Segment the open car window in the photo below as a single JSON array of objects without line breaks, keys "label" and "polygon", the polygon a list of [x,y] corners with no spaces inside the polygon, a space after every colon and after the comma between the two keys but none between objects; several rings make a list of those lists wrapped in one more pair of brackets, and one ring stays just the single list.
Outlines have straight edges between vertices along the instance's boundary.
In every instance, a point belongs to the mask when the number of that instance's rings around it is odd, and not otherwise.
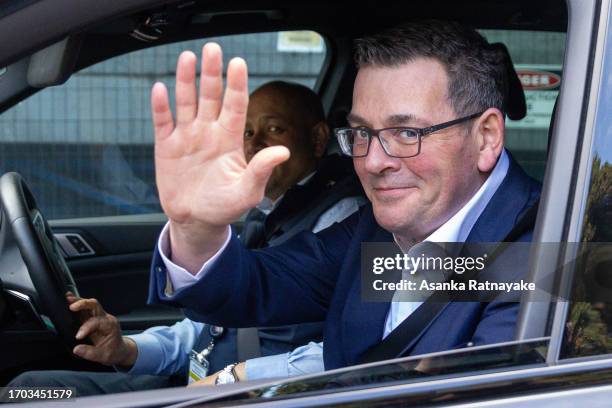
[{"label": "open car window", "polygon": [[[540,367],[544,365],[548,339],[535,339],[527,342],[514,342],[488,346],[475,347],[471,349],[447,351],[428,355],[404,358],[335,370],[325,373],[286,380],[251,388],[245,392],[237,392],[225,397],[209,397],[197,398],[183,406],[197,406],[201,403],[208,402],[239,404],[250,400],[271,402],[291,398],[307,398],[311,396],[330,394],[336,392],[345,392],[397,385],[402,385],[453,379],[481,374],[511,370],[519,368]],[[410,400],[400,399],[405,404]],[[424,402],[415,399],[415,403]],[[372,405],[375,400],[367,403]]]},{"label": "open car window", "polygon": [[0,117],[0,172],[17,171],[28,180],[46,216],[49,220],[161,213],[155,183],[153,153],[153,134],[150,107],[151,85],[158,80],[169,85],[169,93],[173,99],[176,60],[181,51],[190,50],[199,55],[205,41],[217,41],[224,49],[225,66],[231,57],[242,56],[249,64],[249,91],[253,90],[264,83],[275,80],[288,80],[314,88],[322,74],[327,55],[324,38],[312,31],[288,31],[225,36],[157,46],[115,57],[77,72],[63,85],[44,89],[4,112]]}]

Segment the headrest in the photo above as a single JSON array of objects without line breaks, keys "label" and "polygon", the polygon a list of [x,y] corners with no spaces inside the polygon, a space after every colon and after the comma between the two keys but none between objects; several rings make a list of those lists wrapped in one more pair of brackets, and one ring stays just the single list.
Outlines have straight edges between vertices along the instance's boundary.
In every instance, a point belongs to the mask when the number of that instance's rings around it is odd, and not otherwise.
[{"label": "headrest", "polygon": [[513,120],[519,120],[524,118],[527,112],[525,96],[521,82],[515,70],[508,50],[504,44],[500,43],[495,43],[490,45],[503,55],[504,64],[506,68],[507,88],[504,103],[504,110],[508,117]]}]

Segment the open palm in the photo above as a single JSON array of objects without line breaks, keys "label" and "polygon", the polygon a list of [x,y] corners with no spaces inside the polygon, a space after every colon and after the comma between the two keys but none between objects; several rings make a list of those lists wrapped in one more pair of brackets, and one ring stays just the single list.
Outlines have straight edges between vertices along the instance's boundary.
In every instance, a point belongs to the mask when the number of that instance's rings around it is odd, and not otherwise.
[{"label": "open palm", "polygon": [[263,197],[265,186],[274,166],[288,159],[289,151],[283,146],[270,147],[261,151],[247,164],[243,150],[243,138],[248,101],[248,89],[247,66],[243,59],[236,58],[230,61],[227,72],[227,86],[223,95],[222,62],[222,50],[217,44],[209,43],[203,47],[199,94],[196,85],[196,56],[191,52],[183,52],[178,60],[176,76],[176,120],[172,115],[165,86],[157,82],[152,89],[152,109],[155,134],[155,156],[156,180],[162,207],[171,221],[181,225],[189,225],[192,231],[200,225],[206,228],[225,226],[233,222],[243,213],[257,204]]}]

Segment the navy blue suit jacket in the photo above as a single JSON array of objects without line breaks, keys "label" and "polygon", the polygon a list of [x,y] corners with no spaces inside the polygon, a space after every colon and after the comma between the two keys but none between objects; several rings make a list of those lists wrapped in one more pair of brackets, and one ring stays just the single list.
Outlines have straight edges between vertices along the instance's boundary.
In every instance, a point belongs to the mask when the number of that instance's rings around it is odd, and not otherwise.
[{"label": "navy blue suit jacket", "polygon": [[[195,284],[178,290],[169,298],[163,292],[166,285],[166,272],[160,256],[155,252],[150,285],[149,300],[187,308],[186,314],[193,319],[227,327],[277,326],[325,319],[324,348],[324,359],[326,370],[359,363],[365,352],[381,341],[389,303],[361,301],[360,266],[360,248],[362,242],[377,242],[392,241],[391,234],[379,227],[374,219],[371,204],[347,219],[317,234],[305,232],[278,246],[261,250],[247,250],[234,235],[210,271]],[[479,345],[513,340],[519,303],[502,300],[490,302],[449,302],[417,337],[408,342],[403,354],[419,354],[445,350],[464,346],[469,342]],[[499,242],[511,231],[519,218],[537,199],[540,189],[539,184],[524,173],[511,157],[507,175],[471,231],[467,241],[478,242]],[[504,272],[509,280],[519,280],[526,272],[526,259]],[[529,241],[532,235],[529,231],[518,240]]]}]

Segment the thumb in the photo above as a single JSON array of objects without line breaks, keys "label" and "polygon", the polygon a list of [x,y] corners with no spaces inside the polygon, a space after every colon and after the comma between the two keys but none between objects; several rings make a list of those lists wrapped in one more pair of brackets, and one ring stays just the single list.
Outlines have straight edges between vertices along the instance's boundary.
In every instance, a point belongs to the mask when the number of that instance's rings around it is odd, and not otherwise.
[{"label": "thumb", "polygon": [[290,153],[286,147],[278,145],[265,148],[260,151],[251,159],[246,168],[243,180],[245,184],[245,190],[250,192],[249,196],[257,195],[261,195],[275,166],[280,164],[289,159]]},{"label": "thumb", "polygon": [[66,293],[66,299],[69,305],[76,302],[76,301],[80,299],[76,297],[73,292],[70,292],[70,291]]},{"label": "thumb", "polygon": [[86,360],[87,360],[104,364],[108,364],[107,363],[102,356],[101,350],[100,350],[93,346],[81,344],[74,347],[73,352],[75,355]]}]

